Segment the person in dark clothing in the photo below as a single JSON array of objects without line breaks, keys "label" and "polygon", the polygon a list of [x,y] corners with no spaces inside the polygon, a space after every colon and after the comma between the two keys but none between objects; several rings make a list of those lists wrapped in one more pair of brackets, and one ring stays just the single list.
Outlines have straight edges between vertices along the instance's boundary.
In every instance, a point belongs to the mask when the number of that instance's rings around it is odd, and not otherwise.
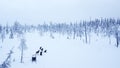
[{"label": "person in dark clothing", "polygon": [[32,62],[36,62],[37,58],[36,60],[36,55],[33,55],[32,58]]},{"label": "person in dark clothing", "polygon": [[36,57],[32,57],[32,62],[36,62]]}]

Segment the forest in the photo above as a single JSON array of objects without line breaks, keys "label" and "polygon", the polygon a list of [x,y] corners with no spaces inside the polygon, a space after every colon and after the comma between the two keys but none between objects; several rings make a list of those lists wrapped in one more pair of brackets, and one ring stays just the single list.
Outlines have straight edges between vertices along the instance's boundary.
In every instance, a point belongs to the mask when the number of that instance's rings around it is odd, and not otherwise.
[{"label": "forest", "polygon": [[108,18],[102,18],[100,19],[96,19],[88,21],[73,22],[72,24],[72,22],[68,24],[64,23],[55,23],[45,24],[47,23],[41,24],[36,25],[38,26],[33,25],[29,25],[25,24],[24,25],[20,24],[21,23],[17,21],[16,20],[14,24],[10,26],[11,25],[6,24],[5,26],[0,25],[0,38],[3,43],[4,41],[4,40],[6,37],[7,34],[9,37],[9,39],[14,39],[14,37],[18,37],[23,35],[28,32],[32,32],[37,31],[42,37],[45,33],[49,33],[49,34],[52,39],[56,38],[54,36],[55,32],[57,34],[63,35],[67,35],[67,37],[65,38],[70,39],[70,38],[74,39],[78,37],[80,38],[85,37],[85,42],[88,43],[88,39],[91,33],[94,33],[99,36],[99,35],[107,37],[106,36],[109,38],[112,36],[116,39],[116,47],[118,47],[120,42],[120,19]]}]

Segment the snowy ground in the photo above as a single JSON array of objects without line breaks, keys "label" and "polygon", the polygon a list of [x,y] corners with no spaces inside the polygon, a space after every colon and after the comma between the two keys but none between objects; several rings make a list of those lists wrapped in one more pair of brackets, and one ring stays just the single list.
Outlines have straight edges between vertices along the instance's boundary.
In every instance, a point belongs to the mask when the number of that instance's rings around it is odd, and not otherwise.
[{"label": "snowy ground", "polygon": [[[34,33],[29,33],[25,34],[26,43],[28,48],[24,52],[24,63],[20,63],[20,51],[18,48],[18,47],[20,44],[20,39],[16,38],[14,39],[10,39],[6,38],[3,43],[0,40],[0,64],[4,61],[7,56],[7,54],[12,47],[14,47],[13,50],[14,53],[12,54],[11,67],[9,68],[120,68],[120,48],[115,47],[115,39],[111,37],[111,41],[110,43],[108,37],[97,37],[96,35],[92,34],[90,38],[92,39],[86,44],[84,38],[80,39],[81,38],[71,39],[66,39],[66,36],[58,35],[56,33],[55,38],[56,39],[51,39],[49,36],[49,35],[40,36],[37,32]],[[46,49],[47,49],[47,53],[42,56],[37,55],[37,63],[31,62],[31,58],[34,53],[38,50],[40,46],[41,46]]]}]

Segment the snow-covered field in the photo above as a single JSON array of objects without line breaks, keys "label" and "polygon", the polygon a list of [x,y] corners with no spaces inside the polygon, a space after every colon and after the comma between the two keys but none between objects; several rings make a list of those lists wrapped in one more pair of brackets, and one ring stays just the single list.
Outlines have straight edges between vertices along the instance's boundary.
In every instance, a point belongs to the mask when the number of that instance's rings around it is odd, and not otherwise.
[{"label": "snow-covered field", "polygon": [[[0,0],[0,68],[120,68],[120,0]],[[36,62],[32,62],[32,58],[35,54],[40,48],[42,46],[46,51],[47,49],[47,53],[43,53],[43,55],[37,54],[37,60]],[[21,63],[22,61],[21,56],[23,53],[23,63]],[[24,45],[28,48],[24,50]]]},{"label": "snow-covered field", "polygon": [[[21,53],[19,49],[18,48],[20,44],[20,40],[21,39],[17,38],[12,39],[6,38],[3,43],[0,40],[0,64],[5,60],[9,52],[9,50],[13,48],[13,53],[11,56],[11,67],[9,68],[120,68],[120,48],[115,46],[116,45],[114,36],[113,39],[111,36],[111,43],[110,40],[108,37],[104,37],[100,36],[99,37],[93,34],[91,34],[90,40],[86,45],[85,41],[85,39],[84,37],[80,39],[81,38],[70,39],[66,39],[66,38],[65,34],[64,36],[56,34],[55,33],[55,38],[53,39],[47,34],[43,35],[45,36],[41,36],[36,32],[33,33],[26,33],[24,36],[24,37],[26,40],[27,49],[25,51],[24,49],[24,54],[23,63],[20,63],[20,57]],[[41,45],[44,49],[47,49],[47,53],[44,53],[43,56],[37,55],[37,60],[36,62],[32,62],[31,59],[33,54],[38,50]]]}]

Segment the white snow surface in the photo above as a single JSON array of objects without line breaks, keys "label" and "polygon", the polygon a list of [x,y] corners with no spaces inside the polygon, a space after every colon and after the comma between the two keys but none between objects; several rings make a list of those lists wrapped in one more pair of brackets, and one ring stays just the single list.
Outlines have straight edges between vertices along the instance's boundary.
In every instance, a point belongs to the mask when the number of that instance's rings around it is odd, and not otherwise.
[{"label": "white snow surface", "polygon": [[[20,44],[20,39],[18,38],[10,39],[6,38],[3,43],[0,41],[0,60],[0,64],[5,60],[8,54],[10,49],[13,48],[13,53],[11,57],[12,57],[11,63],[11,67],[9,68],[120,68],[120,48],[115,46],[115,38],[113,37],[111,37],[111,43],[108,37],[104,37],[100,36],[99,37],[93,34],[91,34],[90,40],[86,45],[85,40],[85,39],[83,36],[81,39],[79,38],[74,39],[70,38],[71,39],[66,39],[66,35],[63,36],[58,34],[55,34],[55,39],[50,38],[48,34],[43,35],[45,36],[41,36],[36,32],[32,33],[26,33],[24,36],[26,40],[27,50],[24,51],[24,54],[23,63],[20,63],[20,55],[21,53],[19,49],[18,48]],[[47,49],[47,53],[43,54],[43,56],[41,56],[37,55],[37,60],[36,62],[32,62],[31,59],[33,54],[38,50],[41,45],[44,49]]]}]

